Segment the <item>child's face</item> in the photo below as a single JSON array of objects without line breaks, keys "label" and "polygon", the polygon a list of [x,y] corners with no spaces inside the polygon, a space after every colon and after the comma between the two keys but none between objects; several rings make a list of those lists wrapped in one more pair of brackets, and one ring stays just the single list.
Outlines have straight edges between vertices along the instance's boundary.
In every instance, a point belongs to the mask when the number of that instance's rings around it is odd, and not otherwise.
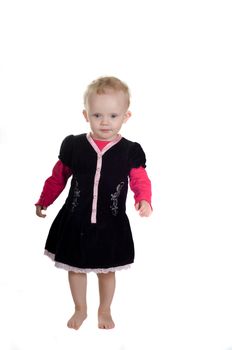
[{"label": "child's face", "polygon": [[92,93],[88,98],[86,109],[83,112],[86,121],[90,123],[93,138],[100,140],[106,140],[110,141],[114,139],[117,135],[122,126],[129,118],[131,114],[128,110],[128,102],[125,94],[121,91],[108,91],[104,94],[100,94]]}]

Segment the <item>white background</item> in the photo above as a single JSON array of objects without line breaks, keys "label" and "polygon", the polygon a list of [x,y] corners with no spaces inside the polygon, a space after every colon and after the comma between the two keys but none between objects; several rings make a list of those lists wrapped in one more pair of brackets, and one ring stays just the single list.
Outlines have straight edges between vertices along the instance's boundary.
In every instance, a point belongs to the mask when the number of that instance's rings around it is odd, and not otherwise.
[{"label": "white background", "polygon": [[[78,349],[121,350],[143,349],[166,350],[232,350],[232,225],[231,221],[232,199],[231,131],[232,61],[232,20],[231,1],[148,1],[105,0],[65,1],[10,1],[1,1],[0,10],[1,59],[0,96],[1,207],[0,252],[0,348],[4,350]],[[87,84],[100,75],[115,75],[128,83],[132,93],[131,109],[133,116],[121,131],[124,136],[141,143],[147,155],[147,170],[153,184],[153,217],[142,220],[134,210],[132,193],[128,199],[128,213],[133,229],[136,251],[136,261],[131,270],[117,273],[117,289],[112,309],[116,325],[113,331],[98,330],[96,317],[98,304],[97,277],[90,273],[88,287],[89,317],[78,332],[66,329],[66,321],[74,311],[65,271],[54,268],[52,263],[42,253],[48,230],[54,217],[66,198],[68,187],[48,211],[46,220],[36,218],[34,204],[40,194],[44,182],[56,161],[62,139],[69,134],[76,134],[90,130],[82,117],[82,97]]]}]

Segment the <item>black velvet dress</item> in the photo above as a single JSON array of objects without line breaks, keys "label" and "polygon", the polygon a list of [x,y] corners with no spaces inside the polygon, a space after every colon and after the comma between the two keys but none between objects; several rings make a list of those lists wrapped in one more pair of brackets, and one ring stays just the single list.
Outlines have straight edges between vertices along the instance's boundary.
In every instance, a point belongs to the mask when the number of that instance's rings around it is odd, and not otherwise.
[{"label": "black velvet dress", "polygon": [[126,199],[128,188],[128,177],[131,169],[141,166],[145,167],[145,155],[141,147],[138,143],[130,141],[120,136],[114,141],[109,143],[101,152],[88,134],[72,135],[65,138],[60,149],[59,159],[72,170],[73,174],[70,190],[65,203],[52,223],[45,246],[45,253],[55,261],[57,266],[71,271],[82,272],[106,272],[128,267],[134,260],[134,245],[130,226],[126,211]]}]

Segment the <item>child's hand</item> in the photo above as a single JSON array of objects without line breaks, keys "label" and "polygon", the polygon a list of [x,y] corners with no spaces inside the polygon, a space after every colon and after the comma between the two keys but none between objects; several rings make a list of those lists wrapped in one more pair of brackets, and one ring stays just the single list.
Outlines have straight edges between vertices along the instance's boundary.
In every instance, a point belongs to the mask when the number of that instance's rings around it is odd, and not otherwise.
[{"label": "child's hand", "polygon": [[36,208],[36,215],[42,218],[45,218],[46,216],[46,214],[43,214],[42,210],[46,210],[48,208],[46,207],[42,207],[44,206],[37,205]]},{"label": "child's hand", "polygon": [[147,217],[151,215],[152,211],[152,209],[149,203],[145,200],[141,200],[140,202],[136,203],[135,207],[138,212],[139,210],[139,215],[142,217]]}]

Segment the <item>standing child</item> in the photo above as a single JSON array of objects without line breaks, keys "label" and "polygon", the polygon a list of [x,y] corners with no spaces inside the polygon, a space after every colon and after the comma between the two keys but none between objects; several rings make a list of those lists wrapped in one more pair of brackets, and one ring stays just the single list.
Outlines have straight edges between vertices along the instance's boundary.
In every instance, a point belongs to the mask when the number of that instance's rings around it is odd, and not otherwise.
[{"label": "standing child", "polygon": [[132,116],[128,109],[130,101],[129,90],[126,84],[114,77],[102,77],[92,82],[88,87],[84,96],[84,109],[83,114],[91,129],[90,134],[71,135],[66,137],[61,145],[59,159],[53,169],[52,176],[46,180],[39,200],[36,204],[36,214],[43,219],[46,215],[42,212],[57,198],[64,188],[69,177],[72,176],[71,187],[65,203],[52,223],[45,246],[45,254],[55,261],[55,265],[68,271],[69,281],[71,292],[75,306],[75,312],[68,322],[68,327],[75,329],[79,328],[87,316],[86,290],[87,286],[87,273],[93,271],[98,275],[100,302],[98,310],[98,328],[109,329],[114,327],[110,309],[115,289],[115,271],[128,268],[134,260],[134,245],[125,205],[128,187],[128,179],[135,198],[135,207],[142,217],[151,215],[151,185],[145,169],[145,155],[140,145],[124,138],[118,133],[124,123]]}]

